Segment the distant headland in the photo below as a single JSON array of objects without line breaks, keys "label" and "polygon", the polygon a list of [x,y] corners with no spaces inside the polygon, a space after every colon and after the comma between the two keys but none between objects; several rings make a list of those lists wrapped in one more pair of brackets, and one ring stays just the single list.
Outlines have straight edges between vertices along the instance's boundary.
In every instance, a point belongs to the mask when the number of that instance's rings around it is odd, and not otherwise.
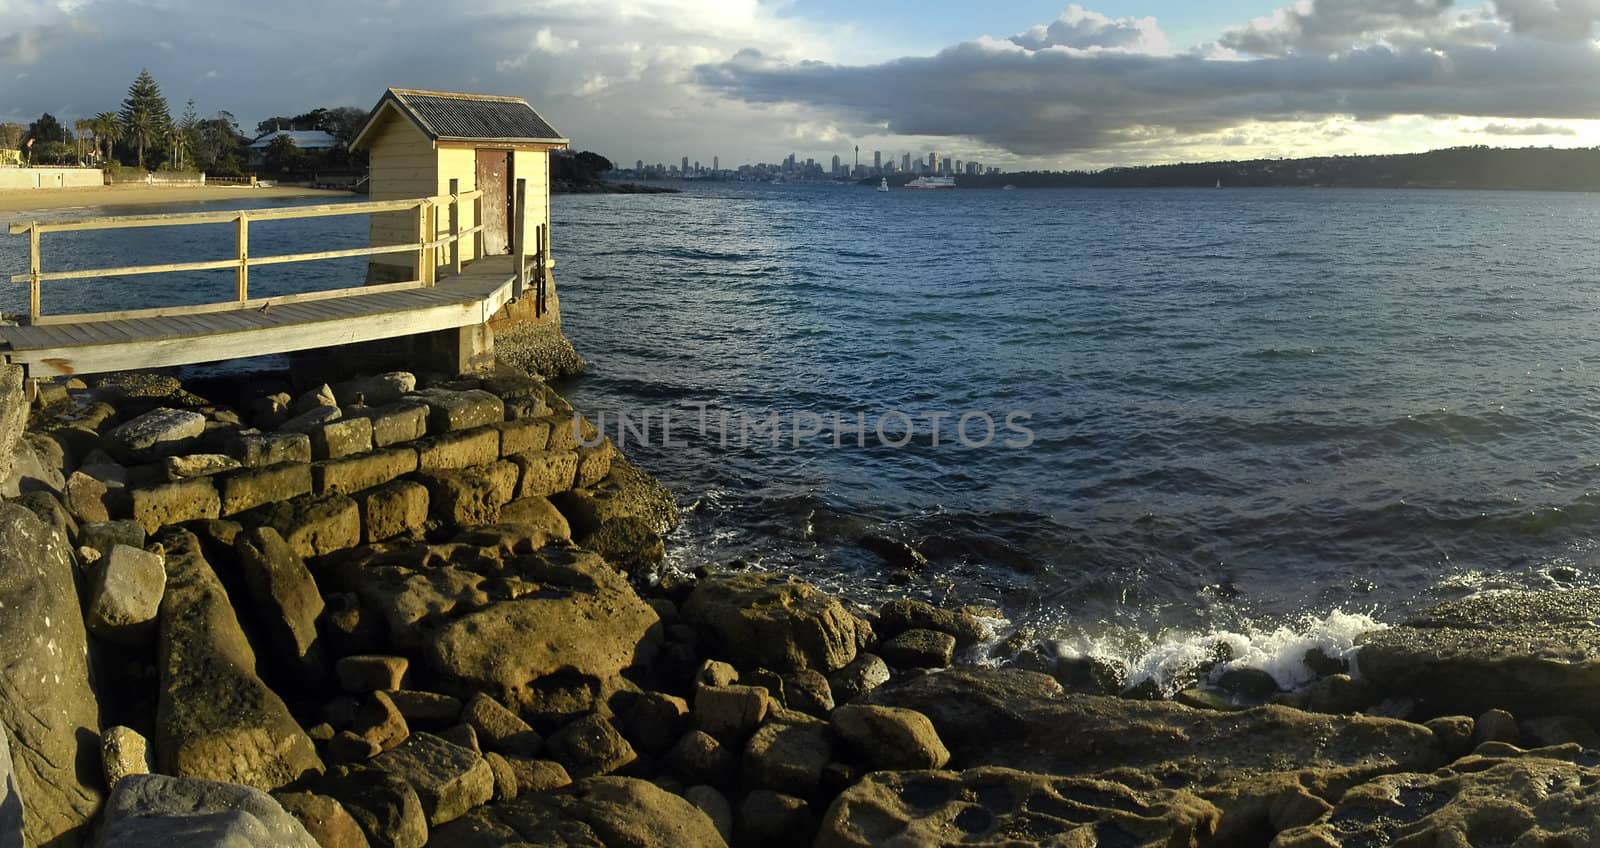
[{"label": "distant headland", "polygon": [[1600,148],[1565,149],[1545,148],[1510,149],[1471,145],[1412,154],[1329,156],[1294,159],[1266,159],[1117,167],[1099,170],[1014,172],[956,177],[959,187],[1068,187],[1093,188],[1182,187],[1294,187],[1507,189],[1600,191]]}]

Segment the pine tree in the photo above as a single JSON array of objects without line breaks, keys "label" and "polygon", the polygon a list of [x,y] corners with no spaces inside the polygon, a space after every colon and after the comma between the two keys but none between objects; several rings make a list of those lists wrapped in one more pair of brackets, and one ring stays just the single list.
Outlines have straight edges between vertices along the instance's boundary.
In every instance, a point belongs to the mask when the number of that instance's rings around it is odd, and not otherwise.
[{"label": "pine tree", "polygon": [[137,147],[139,168],[144,168],[144,154],[146,146],[166,137],[171,123],[171,119],[167,103],[157,84],[147,69],[142,69],[135,81],[131,85],[119,116],[125,130],[125,137]]}]

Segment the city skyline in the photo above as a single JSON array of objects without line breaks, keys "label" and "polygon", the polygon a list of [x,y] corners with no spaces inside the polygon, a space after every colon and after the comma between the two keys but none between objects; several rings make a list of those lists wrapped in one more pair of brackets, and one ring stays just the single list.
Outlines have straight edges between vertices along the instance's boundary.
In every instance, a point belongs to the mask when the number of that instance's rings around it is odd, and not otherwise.
[{"label": "city skyline", "polygon": [[892,153],[885,164],[883,150],[873,150],[871,166],[861,163],[859,146],[852,146],[852,164],[847,168],[842,154],[831,154],[826,167],[815,157],[800,158],[794,151],[777,162],[746,162],[723,170],[720,166],[720,155],[712,155],[710,168],[702,167],[702,161],[683,154],[675,164],[662,159],[652,163],[637,158],[630,168],[621,162],[612,162],[622,176],[637,178],[703,177],[707,176],[780,177],[807,179],[866,179],[907,174],[922,176],[972,176],[1003,173],[999,167],[951,155],[942,156],[936,151],[930,151],[924,156],[903,152],[898,167]]}]

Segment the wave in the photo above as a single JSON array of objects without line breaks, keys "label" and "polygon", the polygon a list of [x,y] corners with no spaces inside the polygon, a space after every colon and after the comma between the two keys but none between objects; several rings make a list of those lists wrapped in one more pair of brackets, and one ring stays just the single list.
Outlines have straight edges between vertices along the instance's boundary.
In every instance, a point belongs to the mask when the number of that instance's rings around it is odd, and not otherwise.
[{"label": "wave", "polygon": [[1231,669],[1253,669],[1268,672],[1281,689],[1288,691],[1302,687],[1322,675],[1306,660],[1314,651],[1330,661],[1354,665],[1357,636],[1387,627],[1370,615],[1336,610],[1320,616],[1307,616],[1296,622],[1268,628],[1251,626],[1202,632],[1166,632],[1152,638],[1140,633],[1112,632],[1074,636],[1048,643],[1059,659],[1093,659],[1123,671],[1124,691],[1152,683],[1159,692],[1168,697],[1189,686],[1213,684]]}]

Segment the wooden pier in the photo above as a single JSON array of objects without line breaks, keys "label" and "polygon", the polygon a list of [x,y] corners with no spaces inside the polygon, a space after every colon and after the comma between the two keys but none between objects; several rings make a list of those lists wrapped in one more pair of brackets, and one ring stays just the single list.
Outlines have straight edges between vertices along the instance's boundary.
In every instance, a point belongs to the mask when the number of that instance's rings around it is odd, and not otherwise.
[{"label": "wooden pier", "polygon": [[[26,367],[30,378],[129,370],[209,362],[453,331],[461,332],[461,370],[493,344],[485,326],[504,306],[531,297],[536,315],[543,309],[551,266],[546,225],[533,226],[535,245],[524,244],[527,202],[525,181],[517,180],[509,253],[486,256],[483,244],[484,223],[463,227],[464,220],[483,222],[481,191],[458,191],[453,179],[449,194],[420,198],[250,210],[94,218],[73,221],[14,223],[10,234],[25,234],[30,240],[29,270],[10,279],[29,285],[29,314],[14,325],[0,326],[0,358]],[[53,272],[44,270],[40,236],[54,232],[197,225],[232,224],[236,253],[233,259]],[[207,270],[234,270],[235,296],[231,301],[201,305],[50,316],[41,312],[41,285],[47,282]],[[248,251],[251,222],[360,214],[405,214],[415,215],[417,239],[406,243],[256,257]],[[251,267],[385,254],[411,254],[418,279],[262,298],[252,297],[248,286]],[[464,262],[463,253],[480,258]]]}]

